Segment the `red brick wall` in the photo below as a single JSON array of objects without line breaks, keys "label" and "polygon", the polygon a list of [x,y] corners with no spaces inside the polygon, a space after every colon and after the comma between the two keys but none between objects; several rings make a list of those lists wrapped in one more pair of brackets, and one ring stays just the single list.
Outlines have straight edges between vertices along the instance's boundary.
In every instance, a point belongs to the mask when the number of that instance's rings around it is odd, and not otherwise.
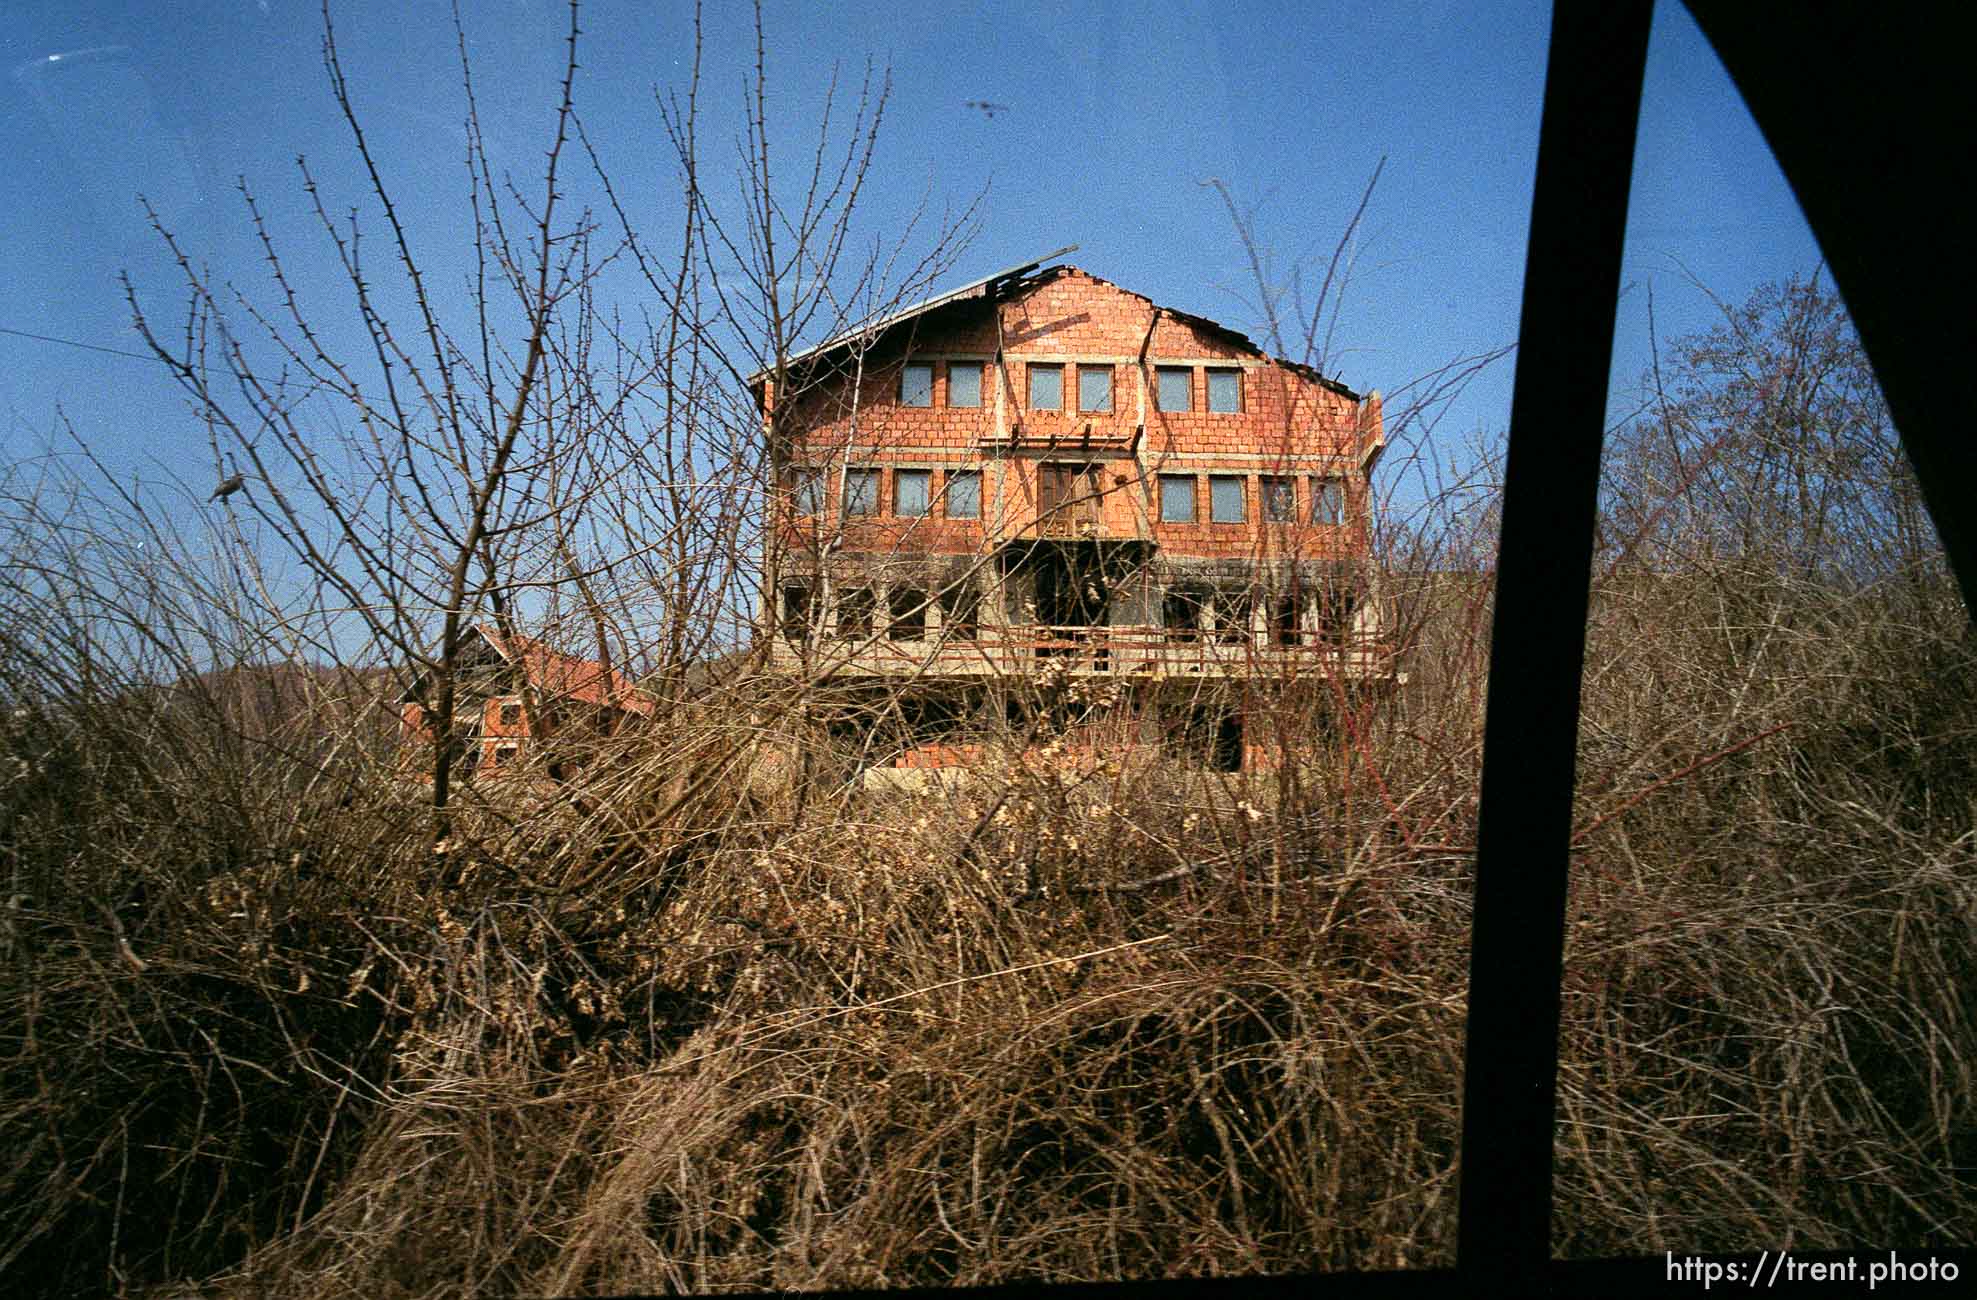
[{"label": "red brick wall", "polygon": [[[528,736],[530,732],[527,713],[519,696],[490,696],[483,702],[482,735],[489,737],[514,738]],[[503,708],[512,710],[512,721],[503,722],[502,717]]]}]

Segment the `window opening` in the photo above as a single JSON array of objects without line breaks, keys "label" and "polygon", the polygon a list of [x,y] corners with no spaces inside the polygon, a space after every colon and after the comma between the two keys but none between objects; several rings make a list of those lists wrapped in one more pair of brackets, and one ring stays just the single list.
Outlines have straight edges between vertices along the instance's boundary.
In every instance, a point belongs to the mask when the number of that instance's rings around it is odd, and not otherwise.
[{"label": "window opening", "polygon": [[926,516],[929,512],[931,471],[922,469],[899,469],[894,471],[893,511],[895,515],[903,517]]},{"label": "window opening", "polygon": [[1281,524],[1293,523],[1295,519],[1295,493],[1293,480],[1283,477],[1264,477],[1261,481],[1261,492],[1264,517],[1267,522]]},{"label": "window opening", "polygon": [[880,472],[877,468],[850,469],[846,475],[843,513],[848,516],[867,516],[878,514]]},{"label": "window opening", "polygon": [[1215,639],[1223,644],[1240,644],[1248,640],[1251,632],[1252,593],[1246,588],[1217,590],[1213,595],[1211,609],[1213,618]]},{"label": "window opening", "polygon": [[1344,485],[1342,480],[1334,478],[1322,478],[1312,480],[1312,523],[1323,525],[1338,525],[1344,523]]},{"label": "window opening", "polygon": [[972,641],[978,637],[980,596],[974,584],[965,579],[942,588],[939,598],[942,614],[943,635],[954,639]]},{"label": "window opening", "polygon": [[1200,641],[1202,632],[1204,593],[1196,588],[1176,587],[1167,589],[1162,602],[1162,621],[1168,640],[1180,643]]},{"label": "window opening", "polygon": [[802,468],[793,471],[791,477],[794,510],[801,515],[820,515],[824,508],[824,481],[822,470]]},{"label": "window opening", "polygon": [[1282,647],[1299,645],[1300,608],[1303,594],[1294,588],[1290,591],[1279,593],[1271,608],[1271,632],[1273,644]]},{"label": "window opening", "polygon": [[1224,772],[1238,772],[1243,767],[1244,736],[1243,718],[1237,710],[1229,709],[1223,713],[1217,724],[1210,764],[1213,770]]},{"label": "window opening", "polygon": [[1342,578],[1329,583],[1318,595],[1318,629],[1320,636],[1330,643],[1342,645],[1349,641],[1358,604],[1357,594],[1352,584]]},{"label": "window opening", "polygon": [[1243,480],[1240,476],[1212,475],[1210,479],[1211,519],[1213,523],[1242,523],[1246,519]]},{"label": "window opening", "polygon": [[1063,406],[1063,366],[1056,364],[1032,364],[1027,367],[1029,391],[1028,407],[1033,410],[1044,411],[1061,411]]},{"label": "window opening", "polygon": [[1159,492],[1160,520],[1164,523],[1196,523],[1195,478],[1190,475],[1161,475],[1158,480]]},{"label": "window opening", "polygon": [[889,614],[888,637],[892,640],[919,640],[925,636],[927,613],[927,593],[923,590],[908,588],[893,588],[889,595]]},{"label": "window opening", "polygon": [[1082,366],[1078,367],[1079,411],[1085,413],[1110,413],[1113,409],[1113,371],[1111,366]]},{"label": "window opening", "polygon": [[947,406],[955,408],[979,408],[982,404],[983,365],[979,362],[949,362],[948,367],[948,395]]},{"label": "window opening", "polygon": [[981,473],[975,470],[953,470],[947,472],[945,488],[945,516],[952,519],[975,519],[980,517],[980,503]]},{"label": "window opening", "polygon": [[1191,410],[1191,369],[1183,367],[1157,367],[1156,372],[1157,383],[1156,394],[1157,409],[1163,412],[1185,412]]},{"label": "window opening", "polygon": [[1209,369],[1207,375],[1208,385],[1208,409],[1210,413],[1238,413],[1241,409],[1241,371],[1237,369]]},{"label": "window opening", "polygon": [[871,632],[875,601],[874,591],[868,587],[855,587],[844,590],[839,596],[838,601],[837,635],[848,638],[869,636]]},{"label": "window opening", "polygon": [[792,644],[797,644],[808,638],[810,630],[811,592],[807,586],[799,584],[784,585],[782,592],[781,627],[783,637]]}]

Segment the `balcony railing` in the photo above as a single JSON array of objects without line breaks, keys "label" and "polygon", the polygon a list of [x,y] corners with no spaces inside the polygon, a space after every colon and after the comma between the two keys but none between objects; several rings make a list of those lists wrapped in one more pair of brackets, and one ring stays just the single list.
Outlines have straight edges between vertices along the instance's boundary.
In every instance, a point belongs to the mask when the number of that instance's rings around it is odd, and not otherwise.
[{"label": "balcony railing", "polygon": [[1397,664],[1389,646],[1376,636],[1331,637],[1301,630],[1293,643],[1275,633],[1186,631],[1150,625],[1069,627],[1031,626],[981,627],[968,636],[932,631],[912,639],[891,639],[886,635],[826,638],[801,646],[779,638],[773,660],[779,667],[794,668],[807,662],[813,671],[860,676],[1030,676],[1046,671],[1063,674],[1156,677],[1301,677],[1367,680],[1396,678]]}]

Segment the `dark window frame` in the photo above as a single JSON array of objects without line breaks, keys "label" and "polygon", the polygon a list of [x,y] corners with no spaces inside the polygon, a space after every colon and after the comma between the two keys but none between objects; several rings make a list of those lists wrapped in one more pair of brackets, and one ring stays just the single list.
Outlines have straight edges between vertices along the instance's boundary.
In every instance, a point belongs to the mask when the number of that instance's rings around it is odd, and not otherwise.
[{"label": "dark window frame", "polygon": [[1287,475],[1263,475],[1258,478],[1259,513],[1263,522],[1271,524],[1294,524],[1297,518],[1296,482],[1294,477]]},{"label": "dark window frame", "polygon": [[[1160,473],[1156,476],[1155,491],[1156,499],[1155,504],[1159,522],[1166,524],[1198,524],[1200,520],[1200,493],[1197,475]],[[1168,489],[1170,485],[1179,488],[1184,483],[1189,497],[1187,518],[1170,517],[1168,507]]]},{"label": "dark window frame", "polygon": [[[846,517],[870,518],[880,516],[885,499],[883,473],[881,467],[859,466],[847,468],[843,487],[842,513]],[[861,492],[854,496],[854,484],[870,484],[869,496]],[[854,504],[861,504],[865,508],[854,508]]]},{"label": "dark window frame", "polygon": [[[982,515],[982,494],[983,474],[979,468],[963,468],[944,471],[941,492],[941,512],[943,518],[961,520],[979,520]],[[963,513],[957,513],[954,508],[954,487],[958,480],[973,481],[973,510]]]},{"label": "dark window frame", "polygon": [[[1209,519],[1210,524],[1226,526],[1242,525],[1249,522],[1247,475],[1210,473],[1208,477]],[[1222,517],[1221,502],[1216,489],[1218,485],[1225,485],[1235,484],[1238,493],[1237,500],[1238,509],[1234,518]]]},{"label": "dark window frame", "polygon": [[[1116,404],[1116,382],[1115,367],[1109,364],[1081,364],[1077,364],[1077,398],[1079,414],[1113,414]],[[1104,378],[1105,386],[1103,405],[1087,405],[1086,382],[1088,377],[1093,379]]]},{"label": "dark window frame", "polygon": [[1310,523],[1320,526],[1342,526],[1347,522],[1349,497],[1346,479],[1342,476],[1315,476],[1310,480],[1309,489],[1311,496]]},{"label": "dark window frame", "polygon": [[[947,407],[951,409],[981,409],[985,403],[984,392],[987,376],[987,362],[975,360],[952,360],[946,363]],[[974,399],[968,402],[956,401],[954,395],[954,376],[957,369],[973,370],[975,376]]]},{"label": "dark window frame", "polygon": [[[1059,362],[1025,362],[1025,410],[1049,413],[1060,413],[1064,411],[1064,364]],[[1037,379],[1043,375],[1054,375],[1056,382],[1056,400],[1054,405],[1038,405],[1037,400]]]},{"label": "dark window frame", "polygon": [[[1245,408],[1243,398],[1243,371],[1242,367],[1211,366],[1206,368],[1205,384],[1206,412],[1210,414],[1241,414]],[[1233,406],[1221,407],[1217,406],[1217,379],[1234,379],[1235,391]]]},{"label": "dark window frame", "polygon": [[[897,466],[891,471],[892,487],[890,498],[892,514],[900,518],[929,518],[933,511],[933,471],[929,468],[917,466]],[[902,498],[903,487],[908,483],[918,481],[921,485],[920,499],[917,509],[907,509]]]},{"label": "dark window frame", "polygon": [[923,640],[926,636],[930,601],[928,592],[923,588],[899,586],[889,588],[886,597],[887,619],[886,638],[891,641]]}]

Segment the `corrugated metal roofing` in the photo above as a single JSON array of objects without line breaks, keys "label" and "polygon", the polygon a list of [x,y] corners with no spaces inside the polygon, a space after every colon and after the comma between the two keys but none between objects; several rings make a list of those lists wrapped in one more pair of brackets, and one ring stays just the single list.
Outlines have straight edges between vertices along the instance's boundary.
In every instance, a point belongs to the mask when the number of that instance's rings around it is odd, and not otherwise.
[{"label": "corrugated metal roofing", "polygon": [[[950,303],[987,295],[996,282],[1017,278],[1057,258],[1078,250],[1079,246],[1074,243],[1026,262],[1017,264],[950,291],[945,292],[874,321],[842,333],[789,358],[786,364],[792,367],[859,339],[871,337],[891,327]],[[748,382],[752,386],[760,383],[769,373],[765,370],[752,375]]]}]

